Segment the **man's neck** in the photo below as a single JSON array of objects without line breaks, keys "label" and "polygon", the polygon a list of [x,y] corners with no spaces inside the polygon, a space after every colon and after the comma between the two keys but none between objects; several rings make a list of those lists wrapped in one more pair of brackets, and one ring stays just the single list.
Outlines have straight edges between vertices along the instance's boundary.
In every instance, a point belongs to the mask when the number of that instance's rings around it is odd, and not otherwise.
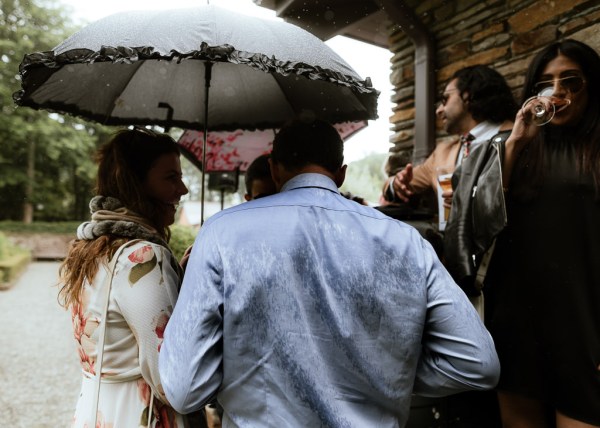
[{"label": "man's neck", "polygon": [[319,165],[314,164],[310,164],[305,166],[297,168],[292,169],[288,169],[284,168],[280,165],[278,165],[278,185],[279,190],[286,182],[299,175],[307,173],[314,173],[324,175],[336,182],[336,176],[325,168]]}]

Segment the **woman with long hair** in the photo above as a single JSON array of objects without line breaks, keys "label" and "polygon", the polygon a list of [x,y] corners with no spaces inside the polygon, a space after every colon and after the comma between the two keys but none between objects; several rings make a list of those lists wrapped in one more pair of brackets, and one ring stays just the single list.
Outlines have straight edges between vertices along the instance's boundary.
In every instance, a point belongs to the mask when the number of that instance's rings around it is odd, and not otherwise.
[{"label": "woman with long hair", "polygon": [[536,126],[532,109],[524,107],[518,112],[512,134],[506,141],[503,168],[503,181],[506,193],[508,225],[499,236],[485,286],[489,297],[491,313],[486,314],[489,328],[495,340],[502,368],[498,397],[504,427],[567,428],[600,427],[600,81],[600,55],[588,45],[574,40],[565,40],[550,45],[540,51],[531,62],[526,77],[523,94],[525,100],[543,91],[554,98],[557,113],[546,126]]},{"label": "woman with long hair", "polygon": [[[176,209],[181,197],[188,192],[182,180],[179,148],[170,136],[142,129],[120,130],[99,150],[96,195],[90,202],[91,221],[79,225],[77,236],[60,268],[61,284],[59,300],[64,307],[71,310],[75,338],[83,374],[82,387],[73,421],[73,427],[147,426],[149,419],[153,427],[183,427],[183,419],[168,404],[161,386],[158,369],[158,357],[164,329],[177,299],[182,273],[167,243],[170,237],[169,226],[174,223]],[[102,365],[96,426],[91,415],[95,400],[96,368]],[[118,256],[110,285],[109,263],[119,248],[129,242]],[[99,345],[104,341],[102,362],[98,361]],[[106,326],[105,339],[101,340],[100,323]],[[105,316],[103,308],[108,297],[108,309]]]}]

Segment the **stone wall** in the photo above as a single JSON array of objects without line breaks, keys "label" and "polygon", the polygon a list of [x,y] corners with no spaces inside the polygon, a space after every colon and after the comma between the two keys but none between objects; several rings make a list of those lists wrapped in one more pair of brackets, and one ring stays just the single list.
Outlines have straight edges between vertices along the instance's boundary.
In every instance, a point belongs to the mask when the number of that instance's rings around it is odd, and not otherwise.
[{"label": "stone wall", "polygon": [[[526,69],[533,56],[539,49],[556,40],[571,38],[585,42],[600,52],[600,1],[592,0],[406,0],[433,36],[436,54],[435,61],[436,89],[439,94],[454,72],[462,67],[478,64],[491,65],[506,78],[518,101]],[[393,53],[391,80],[395,90],[392,100],[395,105],[390,121],[394,133],[390,139],[393,152],[412,151],[414,139],[414,47],[412,42],[400,29],[391,27],[390,32],[390,48]],[[446,136],[437,123],[438,141]]]},{"label": "stone wall", "polygon": [[38,260],[60,260],[64,259],[68,251],[71,241],[75,238],[74,234],[30,233],[6,233],[7,237],[13,244],[30,251],[33,259]]}]

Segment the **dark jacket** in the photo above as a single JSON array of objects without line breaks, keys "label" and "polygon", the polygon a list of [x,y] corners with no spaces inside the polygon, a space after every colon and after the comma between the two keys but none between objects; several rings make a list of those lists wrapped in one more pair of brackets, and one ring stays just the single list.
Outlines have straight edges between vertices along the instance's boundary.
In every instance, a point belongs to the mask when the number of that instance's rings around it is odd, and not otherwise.
[{"label": "dark jacket", "polygon": [[475,280],[484,254],[492,245],[496,237],[506,225],[507,219],[502,178],[502,163],[504,155],[504,144],[511,131],[502,131],[473,152],[457,169],[452,177],[453,191],[452,206],[444,236],[444,247],[445,265],[454,279],[469,297],[480,295],[480,285]]}]

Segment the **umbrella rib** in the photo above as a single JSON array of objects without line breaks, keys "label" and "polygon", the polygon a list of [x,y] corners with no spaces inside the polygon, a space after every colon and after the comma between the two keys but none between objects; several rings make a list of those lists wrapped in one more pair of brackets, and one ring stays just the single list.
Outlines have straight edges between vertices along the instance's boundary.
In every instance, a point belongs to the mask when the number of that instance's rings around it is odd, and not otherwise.
[{"label": "umbrella rib", "polygon": [[[128,86],[133,79],[136,74],[139,70],[145,63],[146,60],[141,60],[131,64],[134,66],[133,71],[129,76],[129,77],[122,87],[117,93],[116,98],[112,102],[112,107],[109,112],[108,111],[105,117],[102,123],[106,124],[111,117],[113,117],[113,114],[117,106],[116,102],[120,96]],[[140,122],[145,123],[143,120]],[[137,119],[136,122],[137,125]]]}]

